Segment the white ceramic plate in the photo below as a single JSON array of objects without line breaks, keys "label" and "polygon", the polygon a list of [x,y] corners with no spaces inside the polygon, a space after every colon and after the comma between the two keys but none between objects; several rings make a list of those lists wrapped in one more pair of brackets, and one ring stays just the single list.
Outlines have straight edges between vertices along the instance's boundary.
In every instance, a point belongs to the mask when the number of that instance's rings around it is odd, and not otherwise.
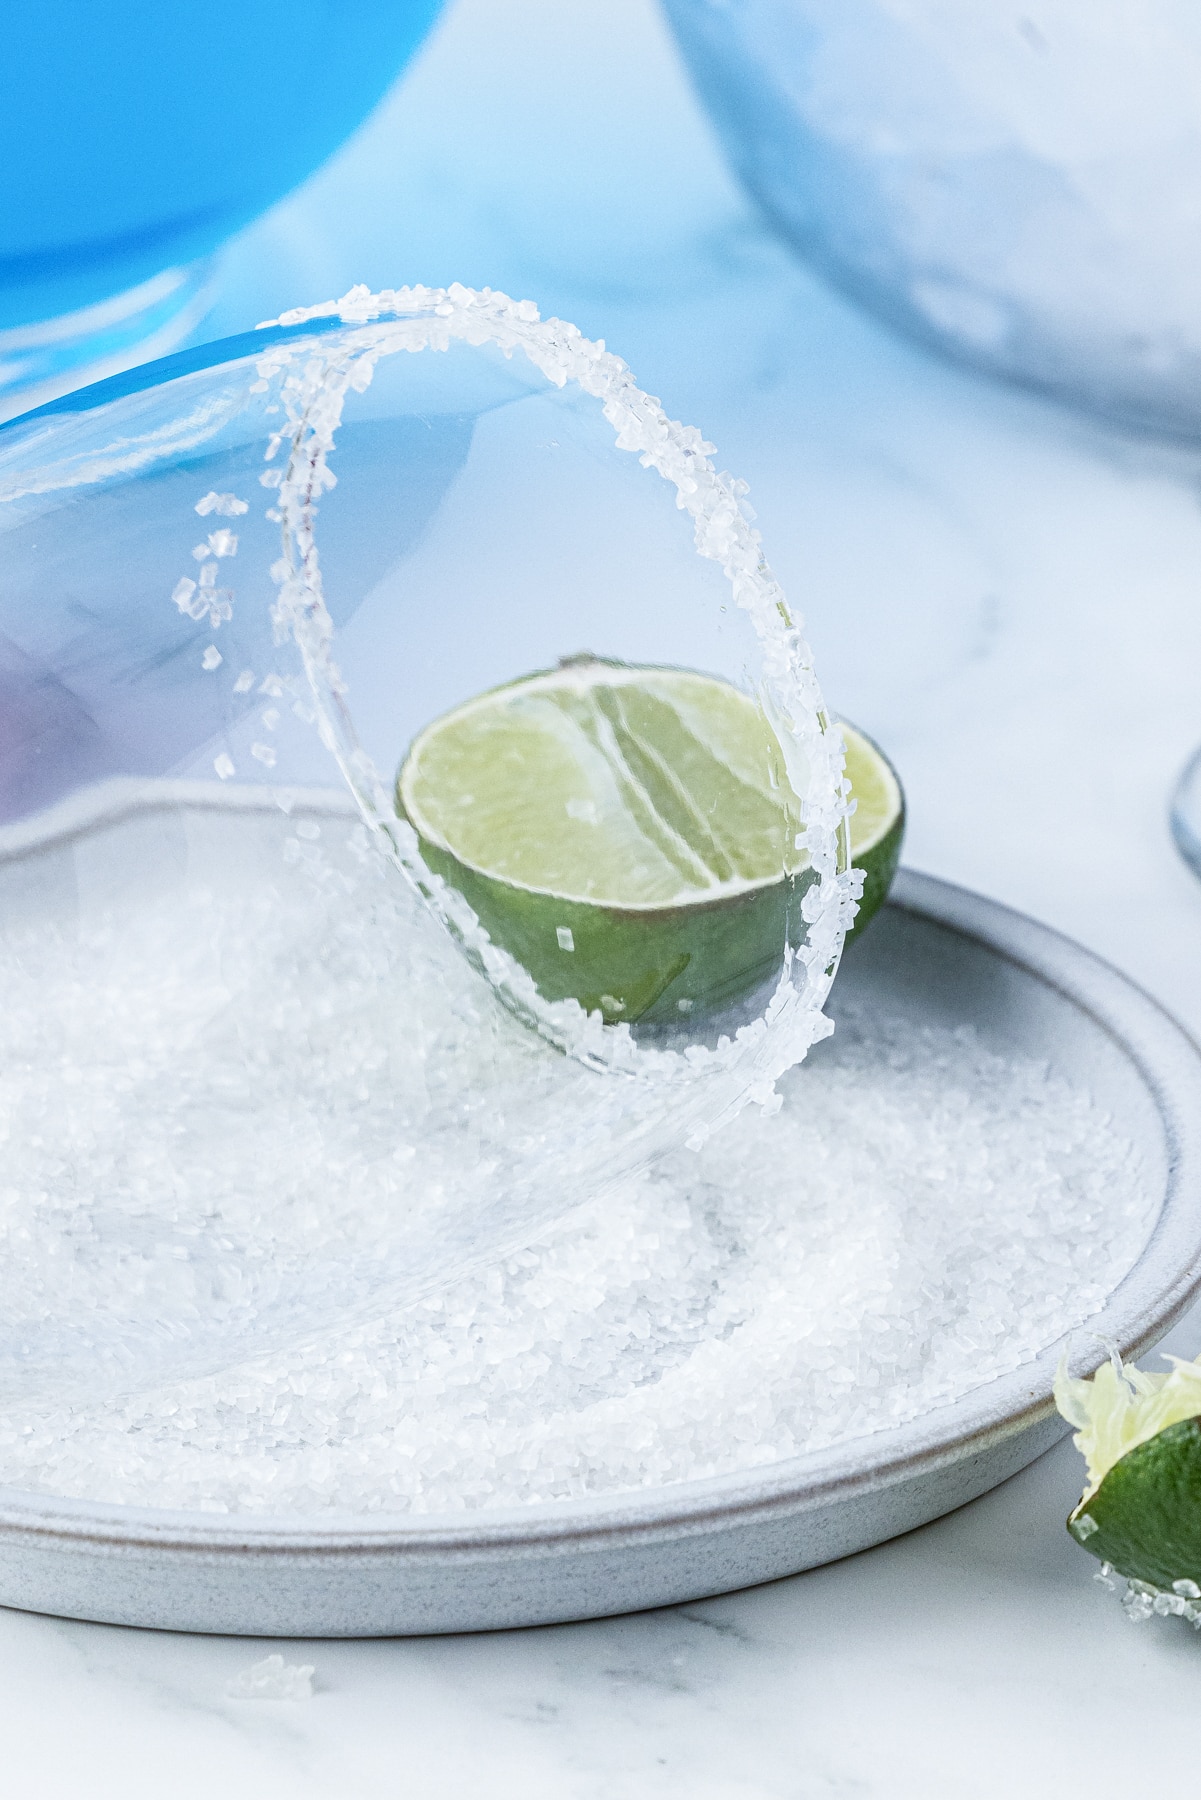
[{"label": "white ceramic plate", "polygon": [[[769,1580],[852,1553],[920,1525],[976,1497],[1030,1462],[1066,1430],[1052,1408],[1051,1382],[1062,1346],[1052,1345],[1033,1362],[914,1422],[764,1469],[659,1489],[496,1512],[386,1519],[324,1515],[319,1519],[158,1512],[0,1490],[0,1603],[45,1612],[148,1627],[281,1636],[346,1636],[479,1630],[575,1619],[681,1602]],[[929,877],[902,871],[889,905],[844,965],[835,996],[877,1000],[919,1022],[972,1023],[987,1043],[1005,1052],[1038,1056],[1092,1090],[1139,1149],[1162,1195],[1158,1224],[1141,1258],[1089,1326],[1130,1356],[1148,1349],[1184,1309],[1201,1279],[1201,1056],[1180,1028],[1128,980],[1065,938],[1003,907]],[[73,873],[96,825],[170,808],[178,824],[180,796],[114,783],[100,805],[60,812],[51,827],[9,828],[0,842],[0,892],[50,897]],[[283,826],[269,794],[230,795],[227,809],[254,842]],[[294,812],[342,810],[341,800],[315,797]]]}]

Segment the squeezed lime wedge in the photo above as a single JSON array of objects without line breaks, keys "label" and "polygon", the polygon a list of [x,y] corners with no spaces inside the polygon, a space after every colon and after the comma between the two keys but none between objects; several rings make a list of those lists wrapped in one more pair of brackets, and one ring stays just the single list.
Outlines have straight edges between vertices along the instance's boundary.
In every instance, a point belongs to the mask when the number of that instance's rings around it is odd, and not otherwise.
[{"label": "squeezed lime wedge", "polygon": [[[464,895],[490,936],[527,968],[545,1000],[575,999],[608,1022],[665,1022],[725,1007],[752,992],[780,968],[786,945],[802,941],[801,898],[813,877],[803,843],[800,803],[789,783],[779,743],[754,699],[725,681],[687,670],[631,666],[584,656],[478,696],[428,725],[414,741],[397,779],[396,808],[414,826],[426,864]],[[868,874],[859,927],[882,902],[899,856],[905,812],[896,775],[870,741],[844,725],[856,812],[852,821],[853,856]]]},{"label": "squeezed lime wedge", "polygon": [[1105,1363],[1090,1380],[1071,1380],[1062,1371],[1056,1381],[1056,1399],[1062,1414],[1078,1427],[1075,1441],[1088,1463],[1088,1487],[1068,1521],[1068,1531],[1086,1550],[1128,1578],[1177,1597],[1201,1598],[1201,1364],[1173,1358],[1170,1372],[1150,1373],[1114,1360]]}]

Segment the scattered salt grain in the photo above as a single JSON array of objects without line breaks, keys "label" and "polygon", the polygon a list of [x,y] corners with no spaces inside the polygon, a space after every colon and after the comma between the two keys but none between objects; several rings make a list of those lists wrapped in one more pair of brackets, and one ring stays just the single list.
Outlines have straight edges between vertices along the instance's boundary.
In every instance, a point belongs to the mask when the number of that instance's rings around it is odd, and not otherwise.
[{"label": "scattered salt grain", "polygon": [[249,1667],[228,1683],[226,1691],[231,1698],[279,1701],[301,1701],[313,1698],[312,1679],[316,1666],[286,1664],[282,1655],[275,1653]]},{"label": "scattered salt grain", "polygon": [[201,660],[201,665],[204,670],[211,672],[221,665],[223,660],[221,653],[211,644],[205,651]]},{"label": "scattered salt grain", "polygon": [[195,512],[203,517],[213,513],[221,516],[233,517],[245,514],[248,510],[248,502],[242,500],[232,493],[219,493],[210,489],[195,505]]}]

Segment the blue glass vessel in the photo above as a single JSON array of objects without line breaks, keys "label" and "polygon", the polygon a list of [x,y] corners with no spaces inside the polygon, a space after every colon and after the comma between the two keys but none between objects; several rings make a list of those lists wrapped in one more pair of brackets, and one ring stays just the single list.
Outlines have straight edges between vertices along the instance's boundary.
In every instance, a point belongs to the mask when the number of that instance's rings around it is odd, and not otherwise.
[{"label": "blue glass vessel", "polygon": [[219,244],[305,178],[352,132],[378,101],[429,29],[441,0],[292,0],[286,8],[261,0],[52,0],[47,5],[5,8],[0,80],[0,158],[5,171],[5,198],[0,213],[0,390],[46,386],[81,364],[105,373],[139,344],[144,354],[172,346],[202,311],[207,260]]}]

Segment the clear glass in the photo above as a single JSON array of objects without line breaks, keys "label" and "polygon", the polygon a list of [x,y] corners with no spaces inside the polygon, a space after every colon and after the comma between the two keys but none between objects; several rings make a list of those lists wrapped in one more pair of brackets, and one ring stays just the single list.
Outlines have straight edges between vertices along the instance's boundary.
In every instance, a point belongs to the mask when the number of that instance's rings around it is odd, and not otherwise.
[{"label": "clear glass", "polygon": [[[32,1072],[8,1118],[9,1180],[53,1195],[72,1254],[86,1237],[91,1299],[82,1320],[40,1316],[24,1270],[5,1304],[22,1322],[22,1355],[0,1361],[0,1382],[120,1391],[138,1376],[201,1375],[416,1298],[467,1267],[524,1243],[555,1218],[686,1140],[697,1144],[750,1100],[773,1109],[776,1079],[830,1029],[822,1011],[852,908],[841,743],[826,716],[807,649],[762,553],[740,482],[716,471],[700,433],[670,422],[617,358],[527,304],[459,288],[350,295],[342,302],[66,398],[0,432],[0,696],[0,972],[13,1062]],[[629,696],[685,673],[757,723],[745,805],[770,779],[804,824],[780,833],[777,869],[753,891],[791,896],[769,919],[770,962],[694,1003],[649,1002],[631,1023],[612,994],[595,1004],[569,990],[579,946],[554,909],[533,951],[486,910],[493,893],[430,849],[435,833],[398,809],[396,777],[431,724],[540,670],[567,687],[599,671]],[[654,793],[697,795],[692,764],[706,721],[656,702],[650,727],[621,726]],[[526,765],[502,849],[541,851],[544,772]],[[588,842],[597,819],[571,801],[552,816],[552,840]],[[648,926],[621,915],[619,955],[640,955]],[[721,923],[745,897],[726,882],[705,905]],[[654,929],[691,929],[695,907],[656,911]]]}]

